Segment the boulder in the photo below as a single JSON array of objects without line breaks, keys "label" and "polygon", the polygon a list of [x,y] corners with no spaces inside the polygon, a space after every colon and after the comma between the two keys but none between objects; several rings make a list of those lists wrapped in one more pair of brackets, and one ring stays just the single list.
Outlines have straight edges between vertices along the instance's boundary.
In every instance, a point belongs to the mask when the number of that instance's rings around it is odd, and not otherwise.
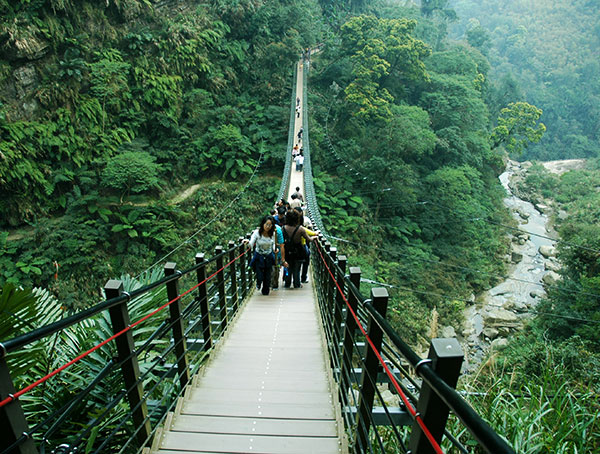
[{"label": "boulder", "polygon": [[440,337],[443,338],[455,338],[456,334],[455,329],[451,326],[445,326],[443,327],[442,327],[439,333]]},{"label": "boulder", "polygon": [[545,214],[549,212],[550,211],[550,207],[548,205],[540,203],[535,203],[534,206],[538,212],[542,213],[540,214]]},{"label": "boulder", "polygon": [[462,332],[463,337],[467,338],[475,333],[475,330],[472,328],[465,328]]},{"label": "boulder", "polygon": [[543,256],[547,258],[555,257],[556,255],[556,248],[552,246],[543,245],[539,247],[539,253]]},{"label": "boulder", "polygon": [[514,301],[512,306],[512,310],[519,313],[523,313],[528,311],[528,305],[521,301]]},{"label": "boulder", "polygon": [[552,286],[556,284],[561,278],[561,276],[557,273],[553,271],[549,271],[549,272],[545,274],[542,278],[543,283],[549,286]]},{"label": "boulder", "polygon": [[508,340],[504,338],[499,338],[492,341],[491,346],[491,348],[499,350],[501,350],[507,347],[508,345]]},{"label": "boulder", "polygon": [[499,331],[496,329],[491,327],[487,327],[483,329],[482,333],[484,337],[492,340],[496,338],[499,335]]},{"label": "boulder", "polygon": [[560,263],[555,260],[549,260],[544,263],[544,267],[546,271],[552,271],[556,272],[560,271],[561,267]]},{"label": "boulder", "polygon": [[523,258],[523,254],[521,253],[515,252],[513,251],[511,255],[511,259],[512,263],[520,263]]},{"label": "boulder", "polygon": [[516,208],[515,211],[523,220],[528,220],[530,216],[529,213],[525,212],[524,210],[520,208]]},{"label": "boulder", "polygon": [[381,396],[387,407],[399,407],[400,405],[400,398],[398,395],[394,394],[388,389],[381,392]]},{"label": "boulder", "polygon": [[517,329],[521,327],[521,323],[515,313],[514,313],[503,308],[490,308],[484,315],[485,326],[497,328],[501,333],[510,331],[512,329]]}]

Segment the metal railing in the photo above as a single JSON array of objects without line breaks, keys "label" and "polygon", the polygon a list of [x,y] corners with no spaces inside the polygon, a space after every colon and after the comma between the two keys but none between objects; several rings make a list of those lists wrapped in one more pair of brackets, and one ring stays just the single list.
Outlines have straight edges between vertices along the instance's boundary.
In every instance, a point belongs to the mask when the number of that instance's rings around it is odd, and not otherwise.
[{"label": "metal railing", "polygon": [[[319,244],[314,244],[312,253],[313,275],[334,378],[338,386],[338,395],[351,451],[357,453],[387,452],[436,453],[443,452],[439,445],[445,444],[462,453],[468,452],[464,441],[477,442],[485,452],[496,454],[514,454],[514,450],[481,418],[455,390],[463,359],[462,349],[456,339],[432,339],[428,359],[421,359],[405,342],[386,319],[388,296],[386,288],[373,288],[368,299],[360,293],[361,271],[358,267],[347,268],[347,257],[341,254],[321,235]],[[452,434],[445,428],[450,415],[456,416],[462,425],[461,436]]]},{"label": "metal railing", "polygon": [[[247,247],[240,238],[239,243],[229,242],[228,248],[217,247],[212,258],[206,260],[204,254],[196,254],[195,265],[184,271],[177,271],[175,263],[169,262],[164,267],[164,278],[138,289],[125,292],[121,281],[109,280],[105,286],[106,300],[82,312],[4,342],[0,346],[0,453],[68,453],[81,452],[98,453],[115,452],[126,453],[139,452],[148,446],[167,413],[173,409],[190,383],[190,379],[206,361],[214,345],[219,342],[237,312],[253,287]],[[114,335],[23,390],[15,391],[10,374],[11,354],[45,342],[51,342],[54,334],[70,337],[69,330],[99,318],[106,318]],[[79,367],[80,386],[72,390],[59,407],[42,414],[29,414],[20,401],[36,391],[35,386],[58,379],[69,371],[68,367],[91,355],[105,363],[100,369],[93,367],[86,371]],[[151,298],[150,306],[157,307],[144,317],[132,323],[130,319],[130,308],[143,298]],[[102,383],[111,383],[111,394],[102,396],[100,389]],[[102,398],[97,408],[88,404]],[[178,289],[182,285],[189,289],[183,293]]]},{"label": "metal railing", "polygon": [[295,137],[294,132],[295,118],[296,96],[297,65],[294,65],[294,73],[292,89],[291,102],[290,117],[288,137],[288,143],[286,153],[284,159],[284,169],[277,202],[282,199],[287,199],[287,196],[289,189],[290,174],[292,166],[291,156]]},{"label": "metal railing", "polygon": [[310,147],[309,126],[308,122],[309,118],[308,113],[309,108],[308,99],[307,81],[310,65],[305,64],[303,74],[303,98],[302,121],[304,126],[303,135],[304,161],[303,167],[304,175],[304,186],[305,198],[307,206],[307,215],[311,220],[316,229],[327,235],[327,231],[323,223],[318,206],[314,185],[311,160]]}]

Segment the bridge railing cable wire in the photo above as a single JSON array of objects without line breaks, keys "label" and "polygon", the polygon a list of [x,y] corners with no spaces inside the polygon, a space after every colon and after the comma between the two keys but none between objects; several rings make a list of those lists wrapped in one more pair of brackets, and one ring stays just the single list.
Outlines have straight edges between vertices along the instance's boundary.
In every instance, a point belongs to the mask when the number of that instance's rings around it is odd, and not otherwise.
[{"label": "bridge railing cable wire", "polygon": [[294,67],[294,75],[292,85],[291,105],[288,136],[288,142],[285,156],[284,167],[281,183],[278,195],[278,201],[282,199],[287,199],[287,196],[289,188],[290,175],[292,163],[291,159],[295,136],[294,137],[295,113],[296,101],[297,95],[296,91],[297,69],[297,64]]},{"label": "bridge railing cable wire", "polygon": [[305,64],[303,74],[303,98],[302,121],[304,126],[302,138],[302,142],[304,150],[304,163],[303,165],[305,198],[307,206],[307,214],[316,228],[325,234],[328,232],[323,222],[319,209],[314,185],[311,161],[309,127],[309,118],[308,113],[309,109],[308,98],[307,81],[310,65]]},{"label": "bridge railing cable wire", "polygon": [[[435,437],[428,427],[433,416],[424,402],[432,391],[461,422],[487,453],[514,453],[512,448],[473,410],[453,387],[446,373],[439,369],[440,359],[435,360],[438,365],[434,365],[431,360],[423,360],[405,343],[381,313],[381,298],[384,292],[387,300],[385,289],[371,290],[371,299],[364,298],[357,287],[360,283],[360,269],[350,267],[350,276],[345,273],[346,257],[337,254],[337,248],[333,247],[321,235],[321,241],[314,243],[313,273],[323,323],[328,325],[325,330],[334,376],[339,386],[339,399],[343,408],[342,414],[355,452],[377,452],[371,444],[371,438],[385,434],[387,444],[392,438],[399,452],[415,451],[415,446],[420,446],[416,433],[423,435],[428,443],[427,452],[442,452],[441,439],[443,434],[449,444],[462,453],[469,452],[463,443],[470,440],[462,433],[455,437],[444,426],[440,427],[434,422],[437,431]],[[370,384],[378,407],[372,407],[367,416],[361,409],[364,383]],[[394,408],[387,404],[378,386],[383,382],[387,382],[392,392],[401,399],[400,408]],[[370,375],[366,370],[370,367],[365,356],[371,350],[377,359],[376,371]],[[398,430],[400,425],[410,425],[407,419],[412,419],[413,428],[407,440],[403,438],[405,431]],[[377,334],[371,334],[375,324],[383,335],[382,347],[377,347]],[[357,366],[360,370],[362,386],[355,388],[359,379],[352,372]],[[360,432],[365,430],[369,435],[360,437]],[[439,373],[446,374],[443,380]],[[413,371],[415,378],[408,372]]]},{"label": "bridge railing cable wire", "polygon": [[[0,345],[0,413],[14,415],[7,421],[16,427],[27,427],[27,419],[34,423],[29,430],[13,431],[15,438],[3,437],[0,441],[0,453],[22,452],[20,447],[37,443],[41,452],[69,453],[87,449],[91,452],[139,452],[153,436],[157,428],[185,390],[190,378],[204,363],[212,347],[226,331],[229,319],[233,317],[253,287],[247,245],[240,239],[238,243],[230,242],[227,249],[217,248],[213,257],[205,260],[203,254],[196,255],[196,264],[183,271],[176,271],[174,262],[164,266],[166,277],[143,287],[124,292],[121,281],[108,281],[106,293],[117,290],[120,295],[110,298],[83,312],[9,340]],[[99,318],[112,321],[115,333],[43,376],[15,391],[11,383],[6,382],[13,352],[36,346],[56,333],[67,340],[79,325],[90,326]],[[27,414],[22,411],[31,407],[28,396],[44,383],[50,383],[66,371],[70,377],[81,377],[83,385],[70,390],[68,401],[49,414]],[[96,400],[108,382],[117,385],[123,379],[126,385],[118,392],[111,391],[103,408],[82,416],[81,409],[89,405],[90,395]],[[116,329],[119,311],[130,312],[139,302],[144,300],[147,313],[130,323],[124,318],[122,328]],[[92,356],[94,361],[106,357],[105,367],[85,369]],[[124,371],[135,362],[138,373],[128,377]],[[126,344],[129,335],[130,349],[125,353],[119,347]],[[185,282],[187,290],[179,293],[177,284]],[[169,309],[169,316],[157,318],[165,309]],[[78,370],[68,373],[76,364]],[[159,303],[167,295],[168,302]],[[131,397],[137,393],[137,400]]]}]

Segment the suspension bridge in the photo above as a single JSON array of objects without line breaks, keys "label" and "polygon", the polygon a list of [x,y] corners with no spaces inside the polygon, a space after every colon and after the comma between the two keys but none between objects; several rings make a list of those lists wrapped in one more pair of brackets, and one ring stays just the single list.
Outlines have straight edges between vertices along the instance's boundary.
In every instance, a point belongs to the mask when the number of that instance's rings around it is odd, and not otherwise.
[{"label": "suspension bridge", "polygon": [[[142,287],[125,288],[122,281],[110,280],[105,285],[106,300],[84,311],[0,343],[0,453],[131,453],[154,454],[230,453],[416,453],[469,452],[474,442],[485,452],[499,454],[515,452],[455,391],[464,355],[456,339],[433,339],[427,359],[418,356],[386,320],[388,297],[386,288],[373,288],[367,298],[360,292],[361,270],[331,244],[318,210],[311,169],[306,80],[310,62],[306,54],[294,70],[289,135],[279,197],[287,197],[299,186],[305,195],[308,214],[321,233],[311,252],[311,279],[301,289],[283,289],[266,296],[254,291],[249,252],[243,237],[230,241],[226,247],[217,247],[211,257],[199,252],[188,269],[180,270],[174,262],[164,264],[164,277]],[[96,317],[106,317],[113,334],[57,368],[20,389],[15,389],[10,367],[12,357],[47,342]],[[63,398],[61,408],[31,414],[28,396],[37,386],[49,386],[93,355],[104,359],[103,367],[87,371],[87,379]],[[297,172],[292,165],[292,151],[299,129],[303,127],[304,169]],[[99,402],[99,389],[104,382],[115,385],[112,393]],[[141,306],[152,308],[140,317],[135,309]]]}]

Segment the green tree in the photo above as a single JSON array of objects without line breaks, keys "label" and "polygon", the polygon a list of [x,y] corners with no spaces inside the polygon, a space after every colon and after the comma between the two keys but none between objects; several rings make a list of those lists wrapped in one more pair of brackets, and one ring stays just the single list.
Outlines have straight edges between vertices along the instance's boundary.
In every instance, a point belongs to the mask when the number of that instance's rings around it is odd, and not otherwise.
[{"label": "green tree", "polygon": [[136,193],[144,192],[158,187],[159,183],[158,174],[161,167],[154,162],[155,158],[146,153],[138,151],[126,151],[118,155],[109,159],[102,174],[101,183],[104,187],[116,189],[121,192],[120,200],[122,204],[124,196],[131,192]]},{"label": "green tree", "polygon": [[342,52],[350,57],[353,79],[345,89],[346,98],[354,108],[353,115],[360,119],[389,119],[391,115],[390,107],[395,98],[403,95],[402,84],[428,79],[423,59],[430,54],[430,50],[422,41],[415,39],[412,35],[416,26],[416,21],[404,19],[381,19],[368,15],[361,15],[346,22],[341,28]]},{"label": "green tree", "polygon": [[519,155],[531,143],[536,143],[540,141],[543,136],[546,129],[545,125],[538,120],[542,114],[542,110],[525,102],[510,103],[507,108],[502,109],[498,118],[498,124],[494,129],[491,136],[492,148],[496,148],[502,144],[511,155]]}]

